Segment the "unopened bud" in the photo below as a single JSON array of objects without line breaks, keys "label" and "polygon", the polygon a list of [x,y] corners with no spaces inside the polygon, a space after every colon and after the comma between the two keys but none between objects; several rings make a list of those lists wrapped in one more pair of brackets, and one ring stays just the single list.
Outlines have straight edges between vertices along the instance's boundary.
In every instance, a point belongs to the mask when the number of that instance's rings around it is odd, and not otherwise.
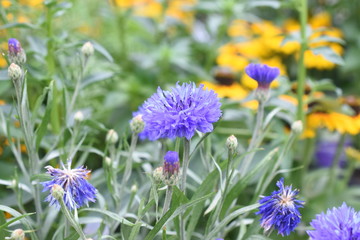
[{"label": "unopened bud", "polygon": [[132,193],[136,193],[138,190],[138,188],[136,184],[133,184],[131,187],[131,191]]},{"label": "unopened bud", "polygon": [[25,52],[22,48],[20,43],[17,39],[13,38],[12,38],[8,40],[8,52],[9,62],[11,63],[22,64],[26,62],[26,56]]},{"label": "unopened bud", "polygon": [[301,120],[299,120],[295,121],[292,125],[291,128],[294,133],[298,134],[302,133],[303,129],[303,125]]},{"label": "unopened bud", "polygon": [[87,58],[93,55],[94,53],[94,48],[92,43],[91,42],[87,42],[84,44],[83,45],[81,49],[82,54]]},{"label": "unopened bud", "polygon": [[112,162],[111,158],[107,157],[105,157],[104,160],[106,164],[106,165],[111,166]]},{"label": "unopened bud", "polygon": [[84,115],[81,111],[77,111],[74,116],[74,120],[77,122],[82,122],[84,119]]},{"label": "unopened bud", "polygon": [[155,181],[157,182],[161,182],[163,179],[163,168],[161,167],[156,168],[153,172],[153,174],[152,174]]},{"label": "unopened bud", "polygon": [[22,74],[22,69],[16,64],[15,63],[11,63],[9,67],[8,68],[8,76],[9,76],[11,80],[16,81],[17,81],[21,78],[23,73]]},{"label": "unopened bud", "polygon": [[230,152],[234,153],[238,145],[238,141],[236,137],[233,135],[232,135],[228,137],[226,141],[226,145],[229,151],[232,151]]},{"label": "unopened bud", "polygon": [[[21,229],[15,229],[12,233],[10,239],[13,240],[24,240],[25,238],[25,234],[23,230]],[[9,239],[8,237],[7,239]]]},{"label": "unopened bud", "polygon": [[178,183],[179,177],[179,156],[177,152],[175,151],[169,151],[165,154],[164,158],[163,171],[163,180],[166,185],[175,185]]},{"label": "unopened bud", "polygon": [[130,125],[130,127],[132,131],[133,132],[137,134],[143,131],[145,126],[145,124],[142,118],[142,115],[140,114],[136,116],[131,120]]},{"label": "unopened bud", "polygon": [[64,195],[64,190],[60,185],[54,184],[52,187],[51,192],[52,196],[57,200],[61,199]]},{"label": "unopened bud", "polygon": [[110,129],[107,134],[106,137],[106,141],[111,144],[115,144],[118,140],[118,135],[115,130],[111,129]]}]

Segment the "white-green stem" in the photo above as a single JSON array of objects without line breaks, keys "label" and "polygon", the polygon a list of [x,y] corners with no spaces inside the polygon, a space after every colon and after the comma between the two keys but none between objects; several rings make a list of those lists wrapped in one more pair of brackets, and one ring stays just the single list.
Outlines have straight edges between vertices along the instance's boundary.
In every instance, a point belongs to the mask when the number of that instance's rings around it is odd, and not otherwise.
[{"label": "white-green stem", "polygon": [[126,183],[129,179],[131,175],[132,168],[132,164],[133,158],[132,159],[133,153],[134,153],[138,138],[138,134],[134,133],[133,132],[132,136],[130,148],[128,157],[126,161],[125,171],[123,176],[122,187],[121,185],[122,189]]},{"label": "white-green stem", "polygon": [[[189,161],[190,145],[190,141],[185,138],[184,140],[183,153],[183,161],[182,172],[180,190],[183,191],[184,194],[186,194],[186,184],[187,174],[187,170],[189,166]],[[185,221],[183,213],[180,217],[180,239],[182,240],[186,240]]]},{"label": "white-green stem", "polygon": [[165,214],[169,209],[172,197],[172,186],[170,185],[168,185],[166,191],[165,201],[164,203],[162,215],[163,217]]},{"label": "white-green stem", "polygon": [[75,221],[75,217],[73,215],[68,209],[65,204],[63,199],[62,197],[58,199],[58,200],[60,204],[61,210],[67,219],[68,221],[76,231],[79,235],[82,240],[86,240],[87,239],[79,223]]},{"label": "white-green stem", "polygon": [[241,167],[240,172],[243,177],[246,173],[253,158],[255,154],[254,150],[257,146],[259,144],[259,140],[263,138],[259,138],[259,136],[262,130],[262,127],[264,115],[264,108],[265,102],[263,101],[259,101],[259,103],[257,117],[255,126],[251,140],[247,150],[247,152],[253,151],[246,156]]}]

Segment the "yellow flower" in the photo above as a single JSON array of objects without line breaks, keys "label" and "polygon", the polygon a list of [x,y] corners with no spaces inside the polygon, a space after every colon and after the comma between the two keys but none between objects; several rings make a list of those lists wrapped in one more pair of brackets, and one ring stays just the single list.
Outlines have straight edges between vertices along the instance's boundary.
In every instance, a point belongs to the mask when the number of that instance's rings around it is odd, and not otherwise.
[{"label": "yellow flower", "polygon": [[217,64],[220,66],[228,67],[232,69],[233,71],[238,72],[244,70],[245,68],[249,63],[248,59],[240,55],[233,54],[229,53],[223,53],[218,56],[216,60],[217,60]]},{"label": "yellow flower", "polygon": [[330,27],[331,25],[331,17],[329,13],[325,12],[322,12],[316,15],[311,18],[310,17],[309,23],[313,29],[324,27]]},{"label": "yellow flower", "polygon": [[340,133],[347,133],[353,135],[358,134],[360,129],[355,125],[352,117],[341,113],[335,112],[316,112],[308,114],[306,122],[307,123],[306,130],[307,137],[314,137],[316,129],[321,128],[325,128],[331,131],[336,131]]},{"label": "yellow flower", "polygon": [[351,147],[347,147],[345,150],[346,155],[350,158],[351,158],[360,162],[360,151],[356,149]]},{"label": "yellow flower", "polygon": [[202,84],[203,84],[205,89],[206,88],[211,89],[215,91],[218,95],[218,97],[223,98],[229,98],[235,100],[241,100],[245,98],[248,94],[248,92],[239,84],[235,82],[230,85],[227,85],[217,84],[205,81],[203,81],[199,83]]},{"label": "yellow flower", "polygon": [[[304,54],[304,62],[306,67],[309,68],[315,68],[321,70],[328,70],[333,68],[337,65],[335,63],[331,62],[328,60],[322,55],[318,54],[316,55],[313,51],[309,50],[306,50]],[[341,55],[342,51],[343,51],[342,47],[338,44],[334,44],[330,45],[330,47],[333,51],[339,55]]]},{"label": "yellow flower", "polygon": [[254,99],[252,100],[247,101],[243,103],[242,102],[242,106],[243,106],[250,109],[255,110],[259,109],[258,108],[259,103],[258,102],[258,101]]},{"label": "yellow flower", "polygon": [[0,99],[0,106],[5,105],[7,103],[5,101]]},{"label": "yellow flower", "polygon": [[250,23],[244,20],[237,19],[232,22],[228,29],[228,35],[231,37],[237,37],[241,36],[246,37],[253,35],[252,34],[250,27]]},{"label": "yellow flower", "polygon": [[153,1],[146,4],[140,5],[135,8],[134,13],[136,15],[144,17],[155,18],[159,18],[162,12],[162,7],[161,3],[154,1]]},{"label": "yellow flower", "polygon": [[19,0],[20,4],[32,7],[38,7],[42,6],[43,0]]},{"label": "yellow flower", "polygon": [[0,5],[5,8],[7,8],[11,6],[11,1],[9,0],[0,0],[1,4]]}]

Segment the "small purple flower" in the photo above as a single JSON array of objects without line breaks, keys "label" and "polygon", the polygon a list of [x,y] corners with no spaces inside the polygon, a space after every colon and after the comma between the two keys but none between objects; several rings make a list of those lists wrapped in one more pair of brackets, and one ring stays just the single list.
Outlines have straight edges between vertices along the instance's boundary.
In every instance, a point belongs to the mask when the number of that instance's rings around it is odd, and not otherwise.
[{"label": "small purple flower", "polygon": [[246,74],[252,78],[252,79],[256,80],[258,84],[258,88],[263,89],[268,89],[272,81],[277,78],[280,73],[280,72],[279,68],[275,67],[271,67],[265,64],[253,64],[253,63],[248,65],[245,69]]},{"label": "small purple flower", "polygon": [[16,39],[14,38],[10,38],[8,41],[8,48],[9,54],[11,54],[16,55],[21,52],[22,49],[21,46],[20,42]]},{"label": "small purple flower", "polygon": [[341,207],[335,208],[335,206],[332,210],[328,209],[326,213],[327,214],[323,213],[316,215],[316,219],[313,219],[310,224],[314,229],[306,232],[312,240],[326,240],[330,239],[335,240],[360,240],[360,213],[355,211],[353,208],[347,206],[344,202]]},{"label": "small purple flower", "polygon": [[177,175],[179,171],[179,156],[177,152],[175,151],[169,151],[165,154],[164,159],[163,172],[163,176],[164,174],[165,178],[169,178],[174,175]]},{"label": "small purple flower", "polygon": [[153,94],[150,98],[146,100],[139,110],[132,115],[136,116],[140,113],[145,124],[144,130],[139,135],[141,139],[147,138],[152,141],[162,138],[169,138],[173,139],[177,137],[186,137],[189,141],[194,135],[196,130],[205,133],[210,132],[214,129],[212,123],[218,121],[221,116],[220,103],[216,93],[211,90],[205,90],[201,84],[198,88],[194,83],[184,83],[181,85],[178,84],[169,91],[164,91],[159,86],[157,92]]},{"label": "small purple flower", "polygon": [[26,62],[26,54],[24,50],[22,48],[20,43],[17,39],[13,38],[10,38],[8,41],[8,54],[9,62],[11,63],[22,64]]},{"label": "small purple flower", "polygon": [[301,220],[301,215],[298,209],[299,208],[303,207],[304,202],[296,199],[296,195],[300,192],[295,189],[293,191],[292,186],[284,186],[284,179],[282,178],[276,184],[280,190],[272,192],[271,196],[266,196],[259,200],[260,205],[259,210],[256,214],[262,215],[260,221],[263,228],[267,231],[273,228],[277,230],[278,234],[285,235],[289,235],[295,228]]},{"label": "small purple flower", "polygon": [[[63,167],[63,169],[54,168],[51,166],[44,167],[47,169],[47,173],[52,177],[52,180],[44,182],[42,184],[44,188],[43,191],[50,191],[55,184],[61,186],[64,190],[64,194],[63,199],[68,209],[78,208],[84,205],[87,205],[89,201],[94,202],[96,197],[95,195],[97,191],[95,187],[94,187],[86,180],[91,171],[86,169],[82,166],[75,169],[70,169],[70,163],[68,163],[68,168]],[[50,206],[54,204],[59,205],[58,201],[51,194],[44,200],[50,202]]]}]

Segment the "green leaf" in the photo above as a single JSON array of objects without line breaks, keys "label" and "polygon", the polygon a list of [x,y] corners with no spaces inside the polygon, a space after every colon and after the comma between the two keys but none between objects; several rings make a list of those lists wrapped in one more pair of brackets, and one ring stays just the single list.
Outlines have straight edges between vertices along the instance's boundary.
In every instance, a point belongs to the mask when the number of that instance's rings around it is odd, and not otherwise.
[{"label": "green leaf", "polygon": [[129,237],[129,240],[133,240],[137,239],[137,235],[139,231],[142,224],[140,222],[136,222],[138,223],[135,223],[135,225],[132,229]]},{"label": "green leaf", "polygon": [[10,23],[0,26],[0,30],[12,28],[23,28],[38,29],[38,27],[32,24],[28,23],[20,23],[16,22],[14,23]]},{"label": "green leaf", "polygon": [[245,213],[246,213],[258,208],[261,205],[257,203],[255,204],[238,209],[234,211],[229,214],[219,223],[216,226],[204,239],[211,239],[222,229],[230,222],[234,219]]},{"label": "green leaf", "polygon": [[321,55],[326,59],[331,62],[340,65],[344,65],[344,61],[342,57],[335,52],[329,47],[319,47],[317,48],[312,48],[311,51],[316,55]]},{"label": "green leaf", "polygon": [[72,235],[64,239],[65,240],[78,240],[79,238],[79,234],[76,232],[75,231]]},{"label": "green leaf", "polygon": [[31,176],[31,181],[38,180],[40,182],[48,181],[52,179],[51,178],[49,174],[43,173],[41,174],[35,174]]},{"label": "green leaf", "polygon": [[47,127],[51,117],[53,97],[53,87],[54,81],[51,81],[50,85],[49,83],[49,89],[47,97],[47,104],[44,116],[43,117],[39,126],[36,131],[36,149],[38,150],[42,139],[46,133]]},{"label": "green leaf", "polygon": [[249,1],[248,6],[251,7],[270,7],[276,9],[280,8],[281,4],[281,2],[277,0],[251,0],[253,1]]},{"label": "green leaf", "polygon": [[111,55],[103,46],[98,43],[94,41],[92,41],[92,43],[94,47],[95,51],[96,50],[100,53],[111,62],[113,62],[114,61],[112,56]]},{"label": "green leaf", "polygon": [[220,219],[224,218],[228,208],[229,208],[232,203],[240,194],[246,187],[249,181],[261,170],[265,168],[270,162],[275,154],[276,152],[277,154],[278,149],[276,148],[266,155],[251,171],[237,182],[229,191],[224,201],[223,207],[220,214]]},{"label": "green leaf", "polygon": [[112,212],[108,211],[104,209],[88,208],[84,208],[80,210],[79,209],[79,213],[86,211],[95,212],[103,214],[113,219],[114,220],[126,225],[133,227],[135,224],[122,217],[119,216],[119,215]]},{"label": "green leaf", "polygon": [[324,35],[322,36],[321,36],[311,40],[310,42],[312,43],[325,42],[332,42],[341,44],[345,44],[345,41],[343,39],[335,37]]},{"label": "green leaf", "polygon": [[168,221],[170,221],[176,217],[190,207],[194,206],[196,204],[205,200],[213,195],[213,193],[204,196],[194,200],[192,200],[185,204],[179,206],[181,200],[177,198],[180,194],[178,193],[181,192],[176,186],[174,186],[173,190],[173,196],[171,206],[170,208],[165,214],[156,224],[153,229],[149,232],[145,239],[146,240],[153,240],[157,234]]},{"label": "green leaf", "polygon": [[[1,225],[6,224],[6,220],[4,212],[0,211],[0,223]],[[0,239],[5,239],[6,233],[4,230],[5,229],[0,229]]]},{"label": "green leaf", "polygon": [[[192,198],[192,200],[203,196],[212,192],[215,185],[218,180],[219,176],[219,173],[217,169],[215,169],[208,175],[202,183],[196,190]],[[186,233],[187,231],[187,238],[190,239],[190,237],[195,229],[205,205],[205,202],[200,202],[193,207],[191,213],[190,221],[187,228]],[[224,169],[227,163],[226,161],[220,163],[220,169]]]},{"label": "green leaf", "polygon": [[36,213],[27,213],[29,214],[25,214],[15,218],[5,223],[0,226],[0,233],[3,230],[9,225],[25,217],[35,214]]},{"label": "green leaf", "polygon": [[115,74],[112,72],[100,72],[102,73],[97,73],[89,76],[82,81],[81,86],[82,89],[91,84],[94,83],[110,78]]},{"label": "green leaf", "polygon": [[[22,218],[18,220],[24,225],[26,230],[29,230],[30,234],[32,240],[38,240],[38,238],[31,226],[31,225],[28,219],[26,218]],[[17,211],[12,208],[2,205],[0,205],[0,211],[7,212],[11,214],[11,215],[15,217],[19,217],[23,215],[21,213]]]}]

